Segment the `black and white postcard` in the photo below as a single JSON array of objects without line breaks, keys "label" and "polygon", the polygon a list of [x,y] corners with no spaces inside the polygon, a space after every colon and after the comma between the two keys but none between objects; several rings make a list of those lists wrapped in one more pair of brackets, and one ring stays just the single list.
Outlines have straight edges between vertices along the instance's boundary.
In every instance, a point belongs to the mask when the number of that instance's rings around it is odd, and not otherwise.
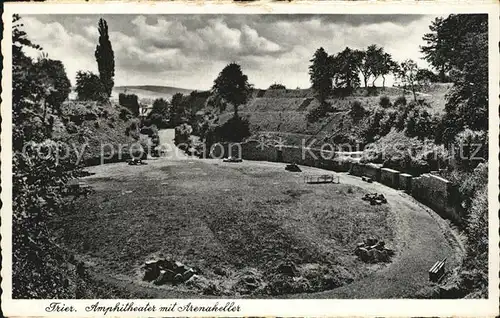
[{"label": "black and white postcard", "polygon": [[208,3],[189,2],[124,2],[57,4],[9,3],[4,6],[1,155],[2,312],[7,316],[205,316],[252,317],[267,316],[498,316],[499,293],[498,203],[499,67],[499,3],[455,3],[295,2]]}]

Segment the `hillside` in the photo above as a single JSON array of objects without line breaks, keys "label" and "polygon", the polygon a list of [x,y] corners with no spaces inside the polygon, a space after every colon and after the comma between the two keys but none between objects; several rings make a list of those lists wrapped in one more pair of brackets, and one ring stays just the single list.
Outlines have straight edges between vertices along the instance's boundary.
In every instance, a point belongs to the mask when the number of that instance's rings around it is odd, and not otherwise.
[{"label": "hillside", "polygon": [[134,86],[135,85],[130,86],[117,86],[113,88],[112,99],[118,99],[118,95],[121,93],[136,94],[141,100],[145,99],[149,100],[153,100],[158,98],[162,98],[170,100],[173,95],[177,93],[188,94],[193,90],[181,88],[165,86],[146,85]]},{"label": "hillside", "polygon": [[[388,87],[384,89],[378,87],[377,96],[368,96],[366,89],[362,88],[355,91],[352,96],[341,98],[332,98],[327,101],[331,104],[331,110],[326,116],[310,123],[306,118],[310,111],[319,106],[319,102],[314,98],[314,94],[310,89],[284,90],[257,90],[253,92],[251,98],[247,104],[240,106],[239,111],[240,116],[248,119],[253,137],[258,139],[262,137],[276,139],[280,138],[288,145],[299,145],[305,142],[308,146],[314,139],[318,142],[333,142],[349,138],[355,140],[359,138],[359,128],[363,125],[366,118],[353,119],[350,112],[353,103],[358,100],[367,112],[377,108],[381,97],[388,96],[392,104],[399,97],[404,95],[408,102],[414,98],[409,91],[405,92],[400,87]],[[443,112],[445,103],[445,96],[452,84],[433,84],[422,89],[422,91],[417,93],[417,98],[430,104],[428,110],[431,114]],[[218,123],[222,124],[232,117],[232,108],[230,107],[219,115]],[[207,112],[213,111],[207,108]]]},{"label": "hillside", "polygon": [[[96,102],[70,101],[64,103],[62,107],[62,115],[56,117],[54,124],[54,138],[63,140],[73,148],[84,149],[83,160],[90,164],[95,163],[100,160],[101,153],[107,158],[111,159],[112,155],[118,155],[118,148],[120,145],[124,147],[138,141],[126,133],[133,120],[133,115],[125,108],[113,103],[107,104]],[[129,147],[125,147],[126,151],[121,151],[124,153],[128,152]]]}]

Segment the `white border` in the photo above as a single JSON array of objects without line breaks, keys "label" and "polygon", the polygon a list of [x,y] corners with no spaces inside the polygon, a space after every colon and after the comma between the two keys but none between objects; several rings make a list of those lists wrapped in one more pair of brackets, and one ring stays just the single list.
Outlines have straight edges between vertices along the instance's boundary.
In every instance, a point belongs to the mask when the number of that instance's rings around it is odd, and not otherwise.
[{"label": "white border", "polygon": [[[5,316],[92,316],[82,309],[96,302],[95,300],[69,300],[64,302],[80,309],[78,313],[47,313],[43,310],[52,301],[46,300],[11,300],[11,252],[12,196],[11,179],[12,175],[11,148],[12,144],[11,127],[12,122],[11,111],[11,30],[13,13],[28,14],[53,14],[57,13],[74,14],[173,14],[178,13],[201,14],[205,13],[246,14],[289,13],[303,14],[307,13],[328,14],[439,14],[460,13],[489,13],[489,102],[489,133],[490,139],[489,160],[489,233],[490,237],[489,298],[484,300],[386,300],[333,300],[237,300],[237,304],[241,306],[242,311],[234,313],[221,312],[203,313],[169,312],[168,316],[352,316],[498,316],[499,300],[499,279],[498,216],[499,204],[498,161],[499,147],[498,143],[499,127],[498,113],[499,99],[499,56],[498,52],[499,30],[499,4],[493,0],[489,2],[449,2],[445,4],[432,2],[392,3],[339,1],[333,2],[295,2],[291,4],[287,2],[243,3],[222,2],[204,4],[199,2],[188,3],[131,3],[109,2],[68,4],[54,3],[5,3],[3,16],[4,30],[2,44],[4,60],[2,83],[2,131],[1,135],[2,151],[1,155],[2,209],[2,271],[2,309]],[[134,300],[136,305],[150,303],[158,306],[176,302],[185,304],[191,301],[197,305],[214,304],[216,300]],[[99,300],[102,305],[131,301],[131,300]],[[111,313],[107,316],[137,316],[139,313]],[[166,313],[143,313],[146,316],[162,316]],[[219,304],[234,300],[226,300],[218,299]]]}]

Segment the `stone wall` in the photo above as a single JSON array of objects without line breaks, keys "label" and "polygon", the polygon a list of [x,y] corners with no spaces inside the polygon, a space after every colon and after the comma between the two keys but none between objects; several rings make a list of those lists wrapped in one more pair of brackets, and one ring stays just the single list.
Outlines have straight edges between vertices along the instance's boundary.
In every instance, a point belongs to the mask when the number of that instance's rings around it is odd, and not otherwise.
[{"label": "stone wall", "polygon": [[399,176],[399,189],[405,190],[404,191],[407,193],[411,193],[412,185],[412,180],[413,176],[409,174],[403,173],[402,172]]},{"label": "stone wall", "polygon": [[412,179],[412,188],[411,193],[413,197],[432,208],[443,217],[458,223],[461,222],[454,198],[451,187],[451,182],[436,175],[430,174],[424,174],[420,176]]},{"label": "stone wall", "polygon": [[379,165],[371,163],[367,163],[364,167],[364,175],[367,176],[371,177],[374,181],[379,181],[381,177],[381,165]]},{"label": "stone wall", "polygon": [[400,173],[399,171],[388,168],[382,168],[381,171],[381,175],[380,179],[381,183],[382,183],[390,187],[397,189],[399,188],[399,177]]},{"label": "stone wall", "polygon": [[417,177],[388,168],[383,168],[379,165],[370,163],[364,164],[357,162],[351,162],[337,158],[333,152],[325,151],[318,149],[289,146],[276,147],[272,146],[264,146],[255,141],[241,143],[240,147],[226,143],[211,147],[211,156],[217,158],[227,157],[231,146],[231,155],[240,157],[247,160],[268,161],[274,162],[295,163],[301,165],[316,167],[328,170],[347,172],[356,176],[369,176],[375,181],[380,182],[390,187],[403,190],[433,209],[443,217],[451,220],[457,223],[461,223],[457,205],[458,200],[454,194],[449,181],[436,175],[426,174]]}]

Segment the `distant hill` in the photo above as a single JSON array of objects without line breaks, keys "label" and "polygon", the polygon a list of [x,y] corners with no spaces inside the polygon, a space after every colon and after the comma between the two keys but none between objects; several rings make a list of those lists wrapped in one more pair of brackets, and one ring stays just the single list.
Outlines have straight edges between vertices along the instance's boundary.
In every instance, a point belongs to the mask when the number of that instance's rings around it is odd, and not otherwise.
[{"label": "distant hill", "polygon": [[114,86],[112,94],[112,99],[118,99],[118,95],[121,93],[136,94],[140,100],[153,100],[158,98],[162,98],[170,100],[173,95],[177,93],[180,93],[185,95],[190,94],[193,90],[189,89],[173,87],[165,86],[145,85],[141,85],[137,86],[132,85],[130,86]]}]

